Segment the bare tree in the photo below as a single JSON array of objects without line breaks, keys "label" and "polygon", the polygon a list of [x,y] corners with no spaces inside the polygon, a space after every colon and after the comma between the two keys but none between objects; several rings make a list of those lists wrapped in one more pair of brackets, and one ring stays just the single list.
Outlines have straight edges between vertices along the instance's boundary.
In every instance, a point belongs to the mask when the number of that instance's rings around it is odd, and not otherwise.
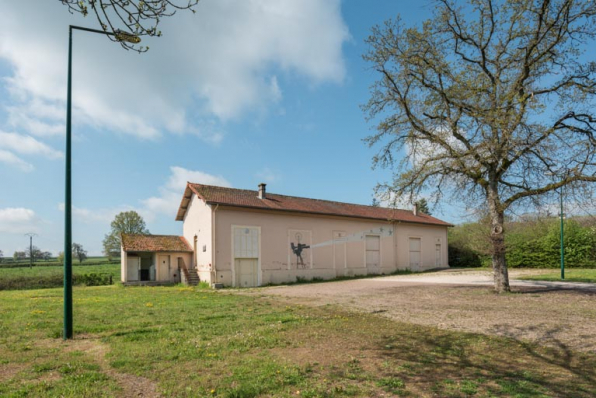
[{"label": "bare tree", "polygon": [[381,145],[380,150],[374,160],[375,165],[394,168],[395,172],[393,182],[380,187],[401,195],[415,197],[422,191],[433,191],[435,201],[445,196],[485,208],[489,215],[495,290],[499,292],[509,291],[503,226],[505,213],[547,199],[557,189],[568,185],[577,194],[581,188],[589,189],[587,182],[596,181],[596,119],[592,111],[596,92],[596,63],[587,61],[583,50],[596,36],[596,2],[592,0],[469,0],[464,6],[461,1],[435,0],[436,10],[434,16],[419,27],[406,28],[398,17],[374,28],[367,42],[371,48],[364,57],[381,76],[371,89],[371,98],[364,108],[369,120],[379,119],[376,133],[366,139],[369,145]]},{"label": "bare tree", "polygon": [[[155,36],[160,37],[163,33],[158,29],[161,18],[172,16],[179,10],[190,10],[194,13],[195,11],[193,7],[197,5],[199,0],[58,0],[65,4],[71,13],[79,13],[86,16],[91,12],[96,18],[102,30],[115,32],[122,31],[138,36]],[[115,37],[107,36],[113,41],[119,42],[125,48],[141,52],[148,51],[148,46],[137,47],[133,44],[119,39],[117,34]]]},{"label": "bare tree", "polygon": [[26,257],[33,261],[37,260],[42,258],[42,252],[38,247],[34,245],[30,245],[29,247],[25,248],[24,252]]},{"label": "bare tree", "polygon": [[83,248],[82,244],[74,243],[72,243],[72,255],[78,259],[80,264],[81,263],[87,258],[87,251]]}]

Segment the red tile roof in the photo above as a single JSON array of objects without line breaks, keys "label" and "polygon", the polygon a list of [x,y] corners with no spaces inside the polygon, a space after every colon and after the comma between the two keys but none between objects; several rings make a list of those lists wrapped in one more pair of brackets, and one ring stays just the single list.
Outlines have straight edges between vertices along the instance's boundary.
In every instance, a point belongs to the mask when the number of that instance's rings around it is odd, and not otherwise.
[{"label": "red tile roof", "polygon": [[265,199],[258,199],[258,190],[247,190],[188,183],[177,215],[176,220],[183,220],[193,193],[208,204],[216,204],[266,210],[273,210],[304,213],[385,220],[448,226],[453,226],[446,222],[425,214],[414,215],[412,211],[354,204],[289,196],[267,193]]},{"label": "red tile roof", "polygon": [[124,251],[129,252],[192,252],[193,250],[185,238],[181,236],[163,235],[149,235],[127,234],[122,234],[122,244]]}]

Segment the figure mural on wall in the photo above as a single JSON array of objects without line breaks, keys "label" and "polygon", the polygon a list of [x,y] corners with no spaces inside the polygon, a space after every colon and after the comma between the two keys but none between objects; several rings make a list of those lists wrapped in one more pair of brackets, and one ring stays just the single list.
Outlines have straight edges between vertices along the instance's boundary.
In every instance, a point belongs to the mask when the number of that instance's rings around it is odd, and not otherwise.
[{"label": "figure mural on wall", "polygon": [[290,231],[289,237],[291,254],[292,256],[291,265],[296,265],[296,268],[305,269],[310,267],[310,252],[307,251],[305,252],[306,249],[310,249],[310,231]]}]

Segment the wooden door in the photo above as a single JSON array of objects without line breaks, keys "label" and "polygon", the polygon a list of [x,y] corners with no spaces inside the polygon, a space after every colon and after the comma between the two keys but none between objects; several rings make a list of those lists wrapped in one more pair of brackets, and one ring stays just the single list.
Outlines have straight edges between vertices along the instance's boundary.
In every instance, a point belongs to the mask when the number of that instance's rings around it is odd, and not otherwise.
[{"label": "wooden door", "polygon": [[346,232],[342,231],[333,231],[333,250],[334,268],[337,276],[344,276],[347,264],[346,247]]},{"label": "wooden door", "polygon": [[169,277],[170,273],[170,256],[168,255],[160,255],[159,257],[158,255],[158,260],[157,281],[164,282],[170,281]]},{"label": "wooden door", "polygon": [[421,238],[410,238],[409,241],[410,266],[411,271],[419,271],[421,264]]},{"label": "wooden door", "polygon": [[236,259],[236,271],[237,281],[236,286],[241,287],[254,287],[258,286],[258,259],[244,258]]},{"label": "wooden door", "polygon": [[138,281],[139,279],[139,267],[140,261],[139,257],[128,257],[127,260],[127,275],[126,280],[127,282],[131,282]]},{"label": "wooden door", "polygon": [[260,236],[258,227],[233,227],[233,234],[234,271],[235,276],[234,281],[236,287],[255,287],[259,285],[259,267],[260,245],[259,240]]},{"label": "wooden door", "polygon": [[367,235],[365,241],[366,239],[366,266],[368,273],[380,273],[380,237],[375,235]]}]

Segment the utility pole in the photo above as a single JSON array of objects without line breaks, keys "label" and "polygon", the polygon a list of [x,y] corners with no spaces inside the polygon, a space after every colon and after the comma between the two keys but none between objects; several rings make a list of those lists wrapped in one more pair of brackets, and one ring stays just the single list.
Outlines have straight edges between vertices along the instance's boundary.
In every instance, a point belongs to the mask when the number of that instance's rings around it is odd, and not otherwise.
[{"label": "utility pole", "polygon": [[33,236],[37,236],[37,234],[33,233],[26,233],[25,236],[29,236],[30,238],[30,249],[29,253],[30,261],[30,269],[32,268],[33,264],[33,253],[32,246],[33,248],[32,242]]}]

